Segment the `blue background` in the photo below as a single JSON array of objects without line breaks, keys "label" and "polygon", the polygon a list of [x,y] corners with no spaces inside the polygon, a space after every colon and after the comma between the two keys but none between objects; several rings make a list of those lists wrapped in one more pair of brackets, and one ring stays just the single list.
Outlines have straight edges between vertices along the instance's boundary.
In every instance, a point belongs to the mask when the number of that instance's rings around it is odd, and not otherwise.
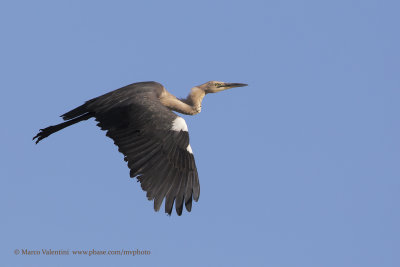
[{"label": "blue background", "polygon": [[[371,0],[301,1],[4,1],[0,2],[1,52],[1,170],[0,198],[1,212],[1,266],[323,266],[400,266],[400,193],[400,129],[399,125],[400,67],[399,2]],[[186,116],[201,181],[201,196],[191,212],[169,217],[162,212],[156,213],[135,180],[129,178],[129,170],[113,143],[95,125],[93,120],[78,124],[52,136],[36,146],[31,139],[40,128],[61,122],[58,116],[89,99],[130,83],[148,80],[159,81],[172,93],[180,97],[186,96],[190,88],[210,80],[248,83],[250,86],[205,96],[202,114],[192,117]],[[32,256],[14,255],[14,249],[102,250],[137,249],[152,251],[150,256]]]}]

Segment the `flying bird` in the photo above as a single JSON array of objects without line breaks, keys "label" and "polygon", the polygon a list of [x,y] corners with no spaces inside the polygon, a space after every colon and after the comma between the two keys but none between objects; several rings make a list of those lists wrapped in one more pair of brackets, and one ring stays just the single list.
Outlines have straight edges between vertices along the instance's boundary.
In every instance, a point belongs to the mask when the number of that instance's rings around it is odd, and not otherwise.
[{"label": "flying bird", "polygon": [[158,212],[165,198],[165,212],[171,215],[174,203],[177,214],[181,216],[184,204],[189,213],[192,207],[192,199],[197,202],[200,194],[200,187],[198,174],[192,149],[189,142],[188,128],[184,119],[177,115],[173,111],[188,115],[194,115],[201,112],[201,104],[205,95],[209,93],[216,93],[230,88],[247,86],[247,84],[239,83],[228,83],[216,81],[210,81],[201,85],[193,87],[186,99],[179,99],[167,91],[159,82],[141,82],[131,84],[87,101],[82,105],[60,116],[66,121],[43,129],[32,139],[37,143],[55,132],[82,121],[94,118],[101,129],[107,131],[106,136],[110,137],[118,147],[119,151],[123,154],[130,170],[130,177],[138,179],[149,200],[154,200],[154,210]]}]

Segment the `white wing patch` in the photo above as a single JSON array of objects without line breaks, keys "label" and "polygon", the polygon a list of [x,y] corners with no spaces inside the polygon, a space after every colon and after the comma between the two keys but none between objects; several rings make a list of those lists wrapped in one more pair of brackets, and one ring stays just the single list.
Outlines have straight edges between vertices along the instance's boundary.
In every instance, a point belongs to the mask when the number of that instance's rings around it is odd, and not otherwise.
[{"label": "white wing patch", "polygon": [[184,131],[188,132],[188,128],[186,123],[184,119],[178,116],[172,123],[172,125],[171,130],[176,131]]},{"label": "white wing patch", "polygon": [[[178,116],[172,123],[172,125],[171,130],[176,131],[184,131],[188,132],[188,128],[186,123],[184,119],[183,118]],[[189,153],[193,154],[192,148],[191,148],[190,144],[189,144],[186,149]]]},{"label": "white wing patch", "polygon": [[193,154],[192,148],[191,148],[190,144],[189,144],[186,149],[189,153]]}]

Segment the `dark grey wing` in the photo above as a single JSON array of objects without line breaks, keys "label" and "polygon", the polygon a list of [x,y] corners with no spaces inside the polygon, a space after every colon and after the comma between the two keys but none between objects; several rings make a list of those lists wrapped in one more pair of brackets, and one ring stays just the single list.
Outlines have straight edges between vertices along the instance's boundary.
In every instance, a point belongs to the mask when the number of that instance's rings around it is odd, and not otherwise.
[{"label": "dark grey wing", "polygon": [[148,92],[137,93],[133,96],[126,98],[122,97],[119,102],[114,102],[111,106],[105,97],[88,104],[88,109],[92,111],[100,128],[107,131],[107,136],[113,139],[120,152],[124,154],[130,170],[130,177],[136,177],[140,181],[142,189],[147,192],[147,198],[154,201],[154,208],[157,212],[165,198],[165,212],[171,214],[174,202],[177,214],[181,216],[184,202],[187,210],[191,212],[192,200],[198,201],[200,190],[199,180],[195,162],[189,142],[189,136],[185,121],[160,103],[155,92]]}]

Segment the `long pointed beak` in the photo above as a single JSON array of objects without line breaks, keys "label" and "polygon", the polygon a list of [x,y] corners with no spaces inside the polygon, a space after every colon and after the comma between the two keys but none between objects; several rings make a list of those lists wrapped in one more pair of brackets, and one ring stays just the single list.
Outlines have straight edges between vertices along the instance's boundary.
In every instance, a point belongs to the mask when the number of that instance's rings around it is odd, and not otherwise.
[{"label": "long pointed beak", "polygon": [[240,83],[226,83],[225,82],[224,87],[234,88],[232,87],[241,87],[248,86],[248,84]]}]

